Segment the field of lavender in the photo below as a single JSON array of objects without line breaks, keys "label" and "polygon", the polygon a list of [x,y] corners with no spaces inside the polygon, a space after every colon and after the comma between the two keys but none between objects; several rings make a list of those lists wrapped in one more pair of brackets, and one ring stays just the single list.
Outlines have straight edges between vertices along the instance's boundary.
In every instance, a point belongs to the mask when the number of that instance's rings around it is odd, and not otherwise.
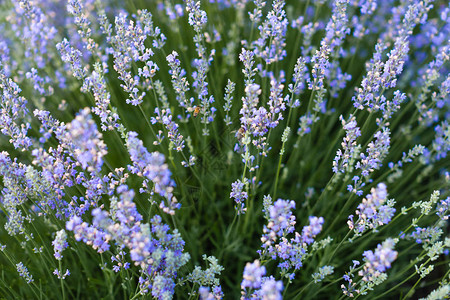
[{"label": "field of lavender", "polygon": [[0,225],[0,299],[347,299],[450,299],[450,158],[450,6],[447,0],[298,0],[294,1],[234,0],[125,0],[0,0]]}]

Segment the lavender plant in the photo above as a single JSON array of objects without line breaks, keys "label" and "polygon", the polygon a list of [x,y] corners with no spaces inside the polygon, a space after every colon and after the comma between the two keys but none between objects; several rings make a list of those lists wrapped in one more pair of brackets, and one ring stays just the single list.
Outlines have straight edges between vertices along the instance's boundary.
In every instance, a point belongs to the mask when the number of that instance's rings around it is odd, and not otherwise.
[{"label": "lavender plant", "polygon": [[448,299],[450,288],[449,226],[450,210],[450,4],[441,0],[379,1],[190,0],[124,1],[66,0],[0,0],[0,179],[0,299],[338,299],[363,297],[369,299]]}]

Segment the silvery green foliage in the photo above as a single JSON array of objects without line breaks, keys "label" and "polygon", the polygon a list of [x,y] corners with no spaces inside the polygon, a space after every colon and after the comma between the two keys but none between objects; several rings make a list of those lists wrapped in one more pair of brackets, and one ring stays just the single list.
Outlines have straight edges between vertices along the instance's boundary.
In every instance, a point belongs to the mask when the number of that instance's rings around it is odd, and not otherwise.
[{"label": "silvery green foliage", "polygon": [[314,281],[314,283],[316,283],[321,282],[325,277],[334,273],[334,267],[330,266],[324,266],[320,268],[319,268],[318,272],[311,275]]},{"label": "silvery green foliage", "polygon": [[445,299],[450,293],[450,286],[449,284],[445,284],[434,290],[425,298],[421,298],[420,300],[432,300]]},{"label": "silvery green foliage", "polygon": [[202,259],[210,265],[203,271],[200,266],[196,266],[192,272],[187,276],[187,280],[199,285],[200,286],[207,286],[216,287],[220,285],[219,278],[216,278],[216,276],[220,276],[221,272],[225,269],[220,265],[218,263],[218,259],[213,256],[208,257],[205,255],[203,255]]}]

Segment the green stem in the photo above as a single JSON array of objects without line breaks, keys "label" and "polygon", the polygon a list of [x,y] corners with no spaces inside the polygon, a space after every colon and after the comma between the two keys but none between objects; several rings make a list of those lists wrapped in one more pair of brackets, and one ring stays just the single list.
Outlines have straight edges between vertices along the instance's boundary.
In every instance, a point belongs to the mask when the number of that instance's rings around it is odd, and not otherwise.
[{"label": "green stem", "polygon": [[283,296],[282,298],[285,298],[287,291],[288,288],[290,284],[290,282],[289,280],[284,289]]},{"label": "green stem", "polygon": [[[351,195],[345,203],[341,210],[340,211],[337,215],[338,216],[342,216],[343,212],[348,209],[351,203],[352,203],[351,201],[354,195],[353,192]],[[327,229],[324,234],[325,236],[329,231],[330,229],[334,228],[333,226],[340,220],[339,217],[335,217],[332,223]]]},{"label": "green stem", "polygon": [[344,242],[349,236],[351,234],[352,230],[349,230],[348,232],[338,245],[335,249],[332,254],[329,258],[327,263],[325,264],[328,265],[333,258],[337,251],[341,246]]},{"label": "green stem", "polygon": [[275,180],[274,187],[273,199],[275,200],[276,198],[277,191],[277,187],[279,179],[279,174],[280,172],[282,159],[284,151],[285,143],[284,141],[282,144],[282,147],[280,151],[278,163]]},{"label": "green stem", "polygon": [[62,294],[62,296],[63,300],[65,299],[65,295],[64,284],[63,279],[64,281],[63,276],[62,269],[61,260],[59,260],[59,269],[60,275],[59,273],[60,277],[60,283]]},{"label": "green stem", "polygon": [[[314,281],[310,281],[309,283],[302,288],[296,296],[296,298],[301,296],[301,294],[305,291],[307,287],[311,285]],[[284,293],[283,296],[284,298]]]},{"label": "green stem", "polygon": [[411,292],[412,292],[420,281],[421,281],[422,277],[419,277],[419,278],[413,286],[405,295],[402,299],[403,300],[407,298],[410,293]]}]

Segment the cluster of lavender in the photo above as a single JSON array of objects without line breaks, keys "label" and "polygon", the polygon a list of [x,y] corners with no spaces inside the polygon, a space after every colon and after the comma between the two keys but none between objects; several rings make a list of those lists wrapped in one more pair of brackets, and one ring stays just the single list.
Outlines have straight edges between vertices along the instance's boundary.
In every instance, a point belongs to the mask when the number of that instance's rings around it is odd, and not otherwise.
[{"label": "cluster of lavender", "polygon": [[[140,192],[146,192],[150,194],[151,202],[153,202],[153,196],[155,192],[166,199],[168,203],[167,206],[162,200],[159,207],[165,212],[171,214],[175,213],[174,209],[181,207],[173,193],[173,189],[176,183],[171,178],[171,173],[166,163],[165,165],[165,158],[163,154],[157,152],[149,153],[143,145],[143,142],[137,138],[137,133],[132,131],[128,133],[126,145],[133,165],[128,166],[130,172],[144,178]],[[149,182],[153,183],[151,188]]]},{"label": "cluster of lavender", "polygon": [[[355,259],[349,273],[343,276],[344,280],[348,282],[347,286],[342,283],[341,287],[345,295],[352,297],[356,294],[360,294],[365,295],[377,285],[381,284],[387,278],[386,271],[387,269],[391,268],[391,263],[397,258],[398,252],[393,249],[396,242],[394,239],[386,239],[383,243],[378,245],[375,251],[370,250],[363,252],[364,259],[364,263],[360,269],[355,267],[361,263]],[[357,269],[359,269],[358,274],[361,278],[361,280],[354,282],[355,273]]]},{"label": "cluster of lavender", "polygon": [[0,294],[7,299],[55,298],[194,299],[311,299],[336,297],[391,297],[441,299],[448,297],[450,278],[449,234],[450,200],[450,5],[444,0],[379,1],[375,0],[284,1],[244,0],[106,1],[84,0],[0,0],[0,225],[0,263],[3,267]]},{"label": "cluster of lavender", "polygon": [[266,276],[266,268],[263,266],[261,266],[259,261],[255,259],[254,263],[247,263],[244,270],[242,284],[241,282],[242,295],[241,299],[247,300],[248,299],[273,299],[275,300],[282,299],[281,293],[283,289],[283,283],[280,281],[276,281],[273,276]]},{"label": "cluster of lavender", "polygon": [[[309,216],[309,225],[303,227],[301,234],[295,231],[296,219],[291,210],[295,209],[295,202],[279,199],[272,204],[272,200],[270,196],[266,196],[264,202],[264,211],[268,224],[263,227],[263,234],[261,238],[262,246],[262,250],[258,251],[262,260],[269,258],[273,260],[279,259],[282,261],[277,265],[281,270],[281,275],[286,277],[290,280],[294,279],[296,270],[299,270],[302,266],[308,250],[308,246],[314,242],[314,238],[321,232],[324,219],[321,217]],[[288,239],[288,234],[294,234],[293,238]]]},{"label": "cluster of lavender", "polygon": [[349,229],[355,231],[356,235],[360,235],[369,229],[375,229],[378,227],[389,223],[396,211],[393,207],[396,201],[388,200],[387,197],[387,192],[385,183],[380,183],[376,188],[372,188],[370,195],[367,195],[365,199],[363,199],[361,204],[359,204],[355,213],[358,219],[354,221],[354,216],[350,214],[348,223]]}]

